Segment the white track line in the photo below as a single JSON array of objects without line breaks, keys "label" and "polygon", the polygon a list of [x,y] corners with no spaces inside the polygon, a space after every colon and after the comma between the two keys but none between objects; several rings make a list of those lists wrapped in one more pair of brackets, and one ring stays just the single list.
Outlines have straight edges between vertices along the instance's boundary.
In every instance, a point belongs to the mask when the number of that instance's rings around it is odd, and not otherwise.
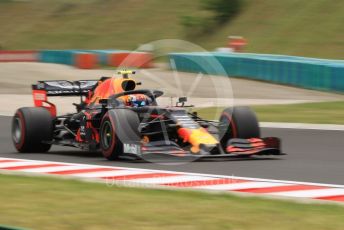
[{"label": "white track line", "polygon": [[12,167],[23,166],[36,165],[40,165],[43,163],[41,162],[29,162],[23,161],[20,161],[16,162],[3,162],[1,163],[0,161],[0,169],[3,168]]},{"label": "white track line", "polygon": [[122,170],[107,171],[101,172],[87,172],[83,173],[71,174],[72,176],[88,178],[97,178],[108,177],[123,176],[127,176],[139,174],[148,174],[152,172],[144,172],[137,170],[124,170],[120,169]]},{"label": "white track line", "polygon": [[41,173],[48,173],[64,171],[69,170],[89,169],[96,168],[95,166],[91,167],[92,166],[78,165],[74,165],[76,166],[70,165],[67,165],[63,166],[53,166],[49,167],[35,168],[19,170],[16,171],[30,172]]},{"label": "white track line", "polygon": [[344,131],[344,125],[328,124],[318,124],[298,123],[294,123],[266,122],[260,122],[260,127],[267,128],[271,128],[290,129],[295,129],[314,130],[318,130],[337,131]]},{"label": "white track line", "polygon": [[344,197],[344,189],[330,188],[327,188],[323,189],[314,189],[298,191],[280,192],[271,193],[267,193],[267,194],[272,195],[284,196],[291,197],[313,198],[320,197],[335,196],[339,195],[343,195]]},{"label": "white track line", "polygon": [[206,181],[207,180],[212,180],[213,178],[202,177],[198,176],[182,175],[178,176],[168,176],[156,177],[141,179],[134,179],[130,180],[130,182],[148,184],[154,184],[159,185],[171,183],[185,182],[189,182],[202,180]]},{"label": "white track line", "polygon": [[13,114],[9,112],[0,112],[0,116],[9,117],[13,116]]},{"label": "white track line", "polygon": [[279,183],[263,182],[239,182],[237,183],[232,183],[216,185],[210,185],[193,187],[193,188],[211,190],[232,190],[247,189],[262,188],[271,187],[275,187],[287,185],[288,184],[283,183]]}]

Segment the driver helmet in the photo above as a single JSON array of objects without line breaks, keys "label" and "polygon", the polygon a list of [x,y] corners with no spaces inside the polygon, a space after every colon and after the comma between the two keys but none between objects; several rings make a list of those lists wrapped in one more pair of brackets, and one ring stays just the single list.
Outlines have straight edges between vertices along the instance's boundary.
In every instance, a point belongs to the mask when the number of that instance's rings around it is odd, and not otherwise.
[{"label": "driver helmet", "polygon": [[148,101],[146,96],[143,94],[138,94],[134,95],[129,95],[128,100],[128,105],[134,107],[140,107],[148,105]]}]

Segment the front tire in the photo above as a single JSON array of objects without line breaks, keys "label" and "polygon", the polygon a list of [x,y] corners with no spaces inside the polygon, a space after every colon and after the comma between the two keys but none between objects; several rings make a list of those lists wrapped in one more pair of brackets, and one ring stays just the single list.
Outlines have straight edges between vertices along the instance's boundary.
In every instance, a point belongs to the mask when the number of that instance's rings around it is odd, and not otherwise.
[{"label": "front tire", "polygon": [[40,152],[38,153],[47,152],[51,148],[51,144],[44,143],[52,140],[53,126],[53,119],[51,115],[47,109],[39,107],[25,107],[17,110],[12,120],[12,140],[15,147],[18,151],[23,153],[32,152]]},{"label": "front tire", "polygon": [[138,115],[134,112],[130,110],[126,109],[115,109],[107,112],[104,116],[101,123],[100,134],[100,146],[103,156],[109,160],[115,160],[119,158],[123,153],[124,143],[136,143],[140,142],[140,136],[138,132],[139,120]]},{"label": "front tire", "polygon": [[225,148],[229,139],[236,138],[248,139],[251,138],[260,138],[260,130],[258,121],[256,116],[254,112],[248,107],[240,106],[241,107],[226,108],[222,113],[219,120],[220,122],[220,126],[219,130],[220,140],[222,147]]},{"label": "front tire", "polygon": [[115,121],[111,121],[109,114],[108,112],[107,114],[105,114],[102,120],[102,122],[100,130],[100,144],[103,156],[109,160],[113,160],[118,159],[119,155],[123,152],[123,144],[117,136],[115,131],[116,129],[114,122]]}]

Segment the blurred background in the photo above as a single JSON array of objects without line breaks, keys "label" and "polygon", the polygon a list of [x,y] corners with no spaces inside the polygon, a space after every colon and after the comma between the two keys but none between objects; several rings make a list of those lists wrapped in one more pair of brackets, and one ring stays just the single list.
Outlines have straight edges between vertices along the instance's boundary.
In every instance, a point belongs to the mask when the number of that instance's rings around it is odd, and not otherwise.
[{"label": "blurred background", "polygon": [[230,0],[176,0],[172,1],[150,0],[34,0],[0,0],[0,45],[2,49],[134,49],[140,44],[159,39],[175,38],[188,40],[210,50],[220,47],[227,46],[227,36],[232,35],[239,35],[247,38],[248,44],[245,50],[251,52],[281,54],[338,59],[343,59],[344,37],[344,2],[333,0]]}]

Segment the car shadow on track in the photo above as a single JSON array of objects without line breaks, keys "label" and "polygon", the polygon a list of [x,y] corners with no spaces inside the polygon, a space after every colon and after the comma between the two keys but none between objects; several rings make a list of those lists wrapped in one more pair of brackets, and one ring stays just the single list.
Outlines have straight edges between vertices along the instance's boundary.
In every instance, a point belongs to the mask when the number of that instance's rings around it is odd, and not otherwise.
[{"label": "car shadow on track", "polygon": [[75,150],[77,151],[51,151],[44,153],[34,153],[36,152],[30,153],[24,153],[14,152],[10,152],[8,153],[16,157],[22,157],[36,155],[55,155],[66,156],[70,156],[86,158],[103,158],[101,152],[95,152],[79,151]]},{"label": "car shadow on track", "polygon": [[58,155],[67,156],[72,156],[92,158],[96,158],[103,157],[101,153],[102,152],[97,152],[79,151],[50,151],[47,153],[43,153],[46,154]]},{"label": "car shadow on track", "polygon": [[[283,160],[283,158],[271,157],[240,157],[206,158],[191,159],[179,158],[168,158],[164,157],[153,159],[136,159],[124,157],[113,161],[115,162],[132,163],[136,164],[155,163],[172,163],[207,162],[226,162],[249,161],[266,161]],[[97,151],[93,151],[91,152],[79,150],[72,151],[68,150],[60,151],[56,150],[54,151],[50,151],[47,153],[28,153],[22,154],[24,153],[13,152],[13,155],[17,157],[20,155],[21,157],[32,155],[32,154],[37,155],[37,154],[42,155],[49,155],[62,156],[69,157],[67,156],[75,157],[79,157],[85,159],[89,159],[100,160],[106,162],[111,162],[104,158],[101,152]]]},{"label": "car shadow on track", "polygon": [[158,159],[153,160],[137,159],[138,160],[126,159],[119,159],[118,161],[122,162],[131,163],[141,164],[146,163],[187,163],[216,162],[228,162],[247,161],[266,161],[283,160],[282,158],[268,157],[248,157],[250,158],[245,157],[247,158],[215,158],[199,159],[191,160],[177,159],[162,159],[156,160]]}]

